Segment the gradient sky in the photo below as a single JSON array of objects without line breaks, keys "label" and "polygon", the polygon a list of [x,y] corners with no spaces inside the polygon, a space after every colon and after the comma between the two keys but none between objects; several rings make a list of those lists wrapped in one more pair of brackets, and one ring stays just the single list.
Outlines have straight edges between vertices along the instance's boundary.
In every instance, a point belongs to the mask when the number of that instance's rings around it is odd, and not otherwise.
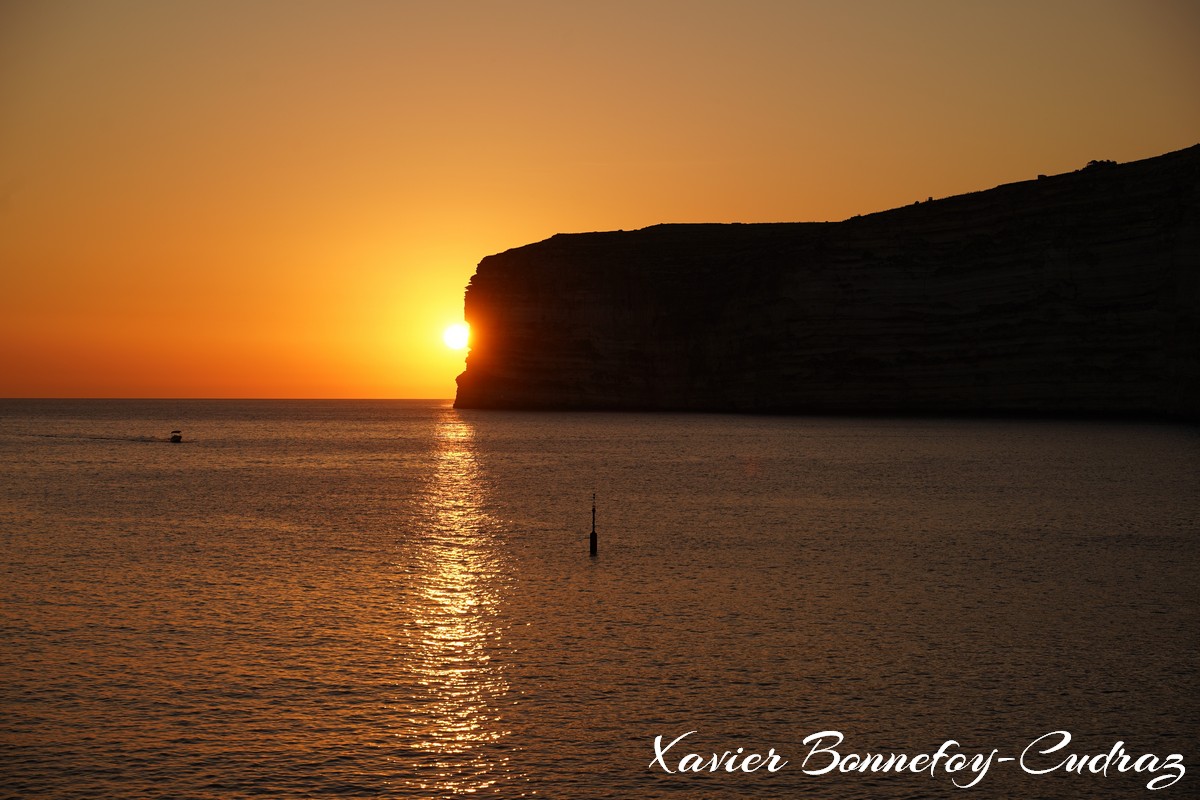
[{"label": "gradient sky", "polygon": [[654,2],[405,2],[0,0],[0,396],[195,397],[451,397],[464,355],[442,345],[442,329],[461,318],[463,290],[481,257],[561,232],[637,228],[662,222],[830,220],[1082,167],[1090,159],[1136,160],[1200,143],[1200,3],[1146,0],[850,2]]}]

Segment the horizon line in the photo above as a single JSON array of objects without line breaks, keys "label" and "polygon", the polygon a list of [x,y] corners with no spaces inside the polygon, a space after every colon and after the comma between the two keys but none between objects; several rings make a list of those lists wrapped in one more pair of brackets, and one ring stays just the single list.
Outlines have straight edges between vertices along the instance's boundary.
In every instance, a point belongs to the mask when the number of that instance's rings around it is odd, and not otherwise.
[{"label": "horizon line", "polygon": [[227,396],[217,397],[189,396],[62,396],[1,396],[0,401],[42,401],[93,400],[142,401],[160,400],[165,401],[259,401],[266,402],[299,401],[407,402],[453,402],[455,397],[323,397],[319,396],[305,397],[233,397]]}]

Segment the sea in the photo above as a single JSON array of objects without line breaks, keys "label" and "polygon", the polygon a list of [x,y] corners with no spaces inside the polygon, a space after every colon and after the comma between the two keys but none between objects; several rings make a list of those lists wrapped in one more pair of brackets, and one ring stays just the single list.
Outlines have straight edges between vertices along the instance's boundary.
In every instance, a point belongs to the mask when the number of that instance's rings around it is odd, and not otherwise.
[{"label": "sea", "polygon": [[1200,438],[1195,427],[1132,422],[465,411],[443,401],[0,400],[0,798],[622,798],[778,798],[892,800],[923,798],[1186,798],[1200,796]]}]

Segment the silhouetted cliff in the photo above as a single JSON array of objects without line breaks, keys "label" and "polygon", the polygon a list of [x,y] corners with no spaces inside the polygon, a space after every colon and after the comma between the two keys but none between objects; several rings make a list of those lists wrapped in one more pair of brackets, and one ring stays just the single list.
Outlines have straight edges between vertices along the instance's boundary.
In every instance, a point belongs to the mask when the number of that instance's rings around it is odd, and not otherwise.
[{"label": "silhouetted cliff", "polygon": [[660,225],[638,231],[561,235],[483,259],[466,291],[465,313],[473,339],[454,405],[463,408],[652,409],[809,413],[951,413],[1122,414],[1200,418],[1200,145],[1178,152],[1129,164],[1096,163],[1081,170],[831,223]]}]

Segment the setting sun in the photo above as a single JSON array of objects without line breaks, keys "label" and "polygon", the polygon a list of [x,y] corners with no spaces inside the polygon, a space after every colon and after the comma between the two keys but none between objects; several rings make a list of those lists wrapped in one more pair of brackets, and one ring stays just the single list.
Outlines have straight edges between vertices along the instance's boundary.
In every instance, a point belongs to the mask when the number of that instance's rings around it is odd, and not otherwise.
[{"label": "setting sun", "polygon": [[469,326],[465,323],[456,323],[447,327],[443,333],[443,340],[447,347],[456,350],[464,349],[468,345],[469,339]]}]

